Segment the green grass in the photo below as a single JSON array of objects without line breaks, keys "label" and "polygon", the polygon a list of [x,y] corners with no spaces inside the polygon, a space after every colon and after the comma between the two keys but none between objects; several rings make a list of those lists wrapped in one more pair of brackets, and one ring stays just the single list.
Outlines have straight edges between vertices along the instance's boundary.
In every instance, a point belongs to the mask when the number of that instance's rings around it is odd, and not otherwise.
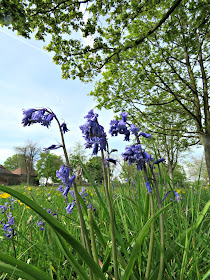
[{"label": "green grass", "polygon": [[[193,227],[200,216],[199,216],[209,199],[209,190],[199,186],[195,193],[194,189],[182,189],[180,192],[182,199],[179,203],[173,201],[164,213],[165,239],[165,264],[164,279],[204,279],[210,269],[209,226],[209,215],[207,211],[201,223],[197,228]],[[11,196],[7,198],[0,198],[0,205],[8,204],[8,208],[7,213],[11,212],[15,221],[15,232],[18,234],[12,239],[7,240],[4,236],[3,225],[0,225],[0,252],[6,252],[11,256],[35,266],[45,272],[53,279],[81,279],[58,245],[55,241],[55,236],[49,225],[45,222],[45,228],[42,232],[36,223],[41,219],[34,211],[21,202],[16,199],[11,203]],[[114,188],[112,197],[115,211],[116,227],[118,234],[117,238],[120,272],[122,276],[127,266],[127,262],[132,253],[137,236],[147,221],[150,217],[150,213],[147,202],[149,197],[139,181],[138,184],[129,189],[128,186],[122,185]],[[71,214],[67,214],[65,208],[67,204],[55,187],[34,187],[14,186],[12,188],[28,196],[43,208],[49,209],[56,214],[53,218],[58,220],[76,239],[80,241],[80,229],[76,206]],[[86,204],[90,202],[96,210],[92,212],[95,221],[102,235],[102,242],[98,234],[96,234],[96,246],[99,258],[101,263],[106,266],[107,271],[106,278],[110,279],[113,272],[113,265],[110,261],[111,240],[110,235],[109,218],[106,212],[92,187],[86,187],[87,193]],[[144,279],[147,261],[150,236],[148,231],[144,237],[133,270],[133,279]],[[151,271],[150,279],[156,279],[156,273],[159,262],[160,251],[160,242],[159,221],[157,218],[154,222],[155,231],[154,236],[155,240],[153,249]],[[87,271],[87,266],[74,249],[70,249],[78,263]],[[18,279],[18,277],[9,275],[2,273],[0,279]],[[101,195],[101,199],[106,203],[103,187],[99,187],[99,191]],[[163,202],[163,206],[168,204],[173,196],[173,193]],[[89,228],[88,218],[83,208],[87,228]],[[0,214],[0,220],[6,219],[6,213]],[[69,196],[69,202],[73,201],[73,198]],[[158,211],[157,205],[154,212]]]}]

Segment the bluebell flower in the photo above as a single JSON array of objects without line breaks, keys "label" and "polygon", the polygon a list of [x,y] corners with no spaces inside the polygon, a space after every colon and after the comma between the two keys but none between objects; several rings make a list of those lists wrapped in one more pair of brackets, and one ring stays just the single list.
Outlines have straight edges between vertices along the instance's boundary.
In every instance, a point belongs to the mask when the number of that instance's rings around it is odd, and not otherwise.
[{"label": "bluebell flower", "polygon": [[74,206],[76,205],[75,202],[74,200],[71,204],[70,202],[66,208],[66,210],[68,214],[72,214],[73,212]]},{"label": "bluebell flower", "polygon": [[148,191],[148,193],[152,193],[152,189],[150,184],[148,180],[145,184],[146,184],[146,187]]},{"label": "bluebell flower", "polygon": [[37,227],[39,227],[42,232],[44,229],[45,224],[44,221],[41,220],[37,222]]},{"label": "bluebell flower", "polygon": [[61,125],[61,126],[63,133],[70,131],[69,130],[67,127],[66,123],[64,121]]},{"label": "bluebell flower", "polygon": [[74,192],[75,191],[71,190],[69,192],[72,197],[74,198],[75,197]]},{"label": "bluebell flower", "polygon": [[45,151],[43,152],[47,152],[51,150],[57,149],[62,147],[64,146],[60,144],[58,145],[52,144],[54,145],[52,145],[47,148],[42,149]]},{"label": "bluebell flower", "polygon": [[93,109],[88,112],[88,113],[89,114],[84,117],[87,118],[87,122],[83,125],[80,126],[81,131],[82,129],[83,137],[85,138],[86,142],[85,147],[88,148],[92,148],[93,144],[94,145],[93,150],[93,154],[96,155],[97,155],[99,149],[102,150],[106,150],[106,145],[107,141],[106,138],[106,134],[104,131],[104,130],[103,126],[99,125],[98,120],[98,114],[94,114]]},{"label": "bluebell flower", "polygon": [[152,156],[147,153],[146,153],[144,149],[142,149],[141,144],[136,144],[138,145],[133,145],[125,148],[125,152],[122,154],[124,161],[128,161],[128,163],[129,165],[133,163],[134,163],[137,165],[137,169],[140,170],[142,170],[143,166],[150,161],[154,161],[153,160]]},{"label": "bluebell flower", "polygon": [[14,232],[14,228],[10,226],[13,226],[15,224],[14,219],[12,215],[12,213],[8,213],[7,216],[8,220],[6,224],[3,224],[3,230],[5,231],[4,236],[8,239],[9,239],[15,236],[17,233]]},{"label": "bluebell flower", "polygon": [[37,109],[31,108],[33,109],[24,110],[23,108],[23,112],[24,118],[23,116],[22,122],[23,126],[30,126],[30,125],[35,123],[39,123],[42,125],[46,126],[48,128],[51,123],[51,122],[55,116],[55,114],[47,109],[43,108],[41,109]]},{"label": "bluebell flower", "polygon": [[133,124],[132,123],[130,128],[133,134],[137,135],[137,134],[140,129]]},{"label": "bluebell flower", "polygon": [[57,188],[58,191],[62,193],[63,193],[64,190],[62,185],[60,185],[59,188]]},{"label": "bluebell flower", "polygon": [[96,141],[93,146],[93,153],[92,151],[93,155],[97,156],[99,147],[99,145]]},{"label": "bluebell flower", "polygon": [[5,205],[0,205],[0,209],[2,214],[6,212],[8,207],[8,203],[3,204]]},{"label": "bluebell flower", "polygon": [[138,134],[140,135],[138,136],[142,136],[146,138],[151,139],[152,135],[148,133],[142,132]]},{"label": "bluebell flower", "polygon": [[84,187],[82,187],[80,194],[82,196],[83,196],[87,197],[86,188]]},{"label": "bluebell flower", "polygon": [[62,165],[59,170],[56,171],[56,177],[60,178],[63,182],[65,184],[66,184],[69,178],[69,174],[70,168],[69,166]]},{"label": "bluebell flower", "polygon": [[177,192],[178,191],[174,191],[175,197],[175,199],[178,203],[181,199],[181,198]]},{"label": "bluebell flower", "polygon": [[130,133],[130,131],[128,130],[126,122],[128,114],[127,112],[123,112],[120,114],[122,119],[118,121],[116,120],[112,120],[110,123],[110,128],[109,133],[113,136],[117,136],[119,132],[119,134],[124,134],[125,136],[124,140],[127,141],[129,141]]},{"label": "bluebell flower", "polygon": [[160,158],[160,159],[154,161],[154,164],[157,164],[165,161],[165,159],[164,158]]},{"label": "bluebell flower", "polygon": [[123,112],[120,114],[123,121],[124,122],[128,121],[127,120],[128,112]]}]

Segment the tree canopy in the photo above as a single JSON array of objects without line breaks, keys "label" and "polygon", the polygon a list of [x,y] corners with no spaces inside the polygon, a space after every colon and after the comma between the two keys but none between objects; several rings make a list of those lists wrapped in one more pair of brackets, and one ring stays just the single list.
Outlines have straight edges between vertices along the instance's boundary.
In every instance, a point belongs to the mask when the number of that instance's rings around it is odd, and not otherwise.
[{"label": "tree canopy", "polygon": [[22,154],[15,154],[12,156],[7,158],[4,163],[4,167],[11,171],[13,171],[18,168],[21,167],[25,168],[24,163],[24,156],[23,158]]},{"label": "tree canopy", "polygon": [[[167,0],[161,1],[157,0],[127,1],[107,0],[103,1],[95,0],[74,1],[68,0],[40,1],[27,0],[2,0],[0,4],[0,21],[1,25],[17,30],[19,34],[27,38],[33,35],[40,40],[49,40],[46,49],[55,53],[53,61],[61,66],[63,78],[74,78],[78,77],[83,81],[88,81],[94,78],[97,74],[101,73],[102,77],[92,94],[98,102],[98,107],[113,108],[115,112],[127,110],[132,114],[135,120],[146,124],[155,132],[187,137],[188,139],[198,137],[205,149],[205,156],[208,173],[210,178],[210,124],[209,95],[208,91],[209,83],[208,71],[209,65],[209,20],[209,0]],[[173,115],[172,119],[166,116]]]},{"label": "tree canopy", "polygon": [[[133,48],[137,48],[146,38],[152,34],[169,19],[169,17],[177,7],[183,0],[167,1],[152,0],[132,1],[124,0],[120,1],[116,0],[104,0],[106,1],[92,0],[77,1],[69,0],[38,1],[28,0],[2,0],[0,4],[0,23],[4,26],[17,30],[19,34],[27,38],[34,34],[36,38],[44,41],[48,35],[50,42],[46,48],[46,50],[55,52],[54,61],[61,66],[64,78],[74,77],[78,77],[83,80],[88,80],[98,74],[105,65],[111,62],[118,63],[128,51]],[[132,29],[138,27],[140,17],[142,20],[142,25],[137,34],[132,34]],[[91,43],[86,42],[92,38]],[[86,40],[81,40],[82,36]]]},{"label": "tree canopy", "polygon": [[40,158],[37,162],[36,166],[36,170],[38,174],[38,178],[44,177],[48,182],[48,180],[50,177],[53,182],[58,182],[58,178],[56,176],[56,171],[60,169],[60,168],[63,163],[61,156],[58,156],[54,154],[48,153],[43,153],[40,153]]}]

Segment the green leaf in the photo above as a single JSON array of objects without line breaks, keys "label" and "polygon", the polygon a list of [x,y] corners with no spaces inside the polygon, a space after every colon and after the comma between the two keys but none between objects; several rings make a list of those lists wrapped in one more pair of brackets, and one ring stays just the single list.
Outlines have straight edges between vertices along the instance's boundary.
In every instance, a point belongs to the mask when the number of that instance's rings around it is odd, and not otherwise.
[{"label": "green leaf", "polygon": [[[23,275],[27,278],[25,279],[34,280],[34,279],[41,280],[39,279],[46,280],[52,280],[46,273],[40,270],[33,266],[15,258],[1,252],[0,253],[0,260],[4,262],[6,264],[1,263],[0,266],[0,270],[6,272],[7,269],[7,272],[16,275],[20,273],[20,272],[23,273],[21,277],[23,277]],[[16,269],[17,267],[17,271]]]}]

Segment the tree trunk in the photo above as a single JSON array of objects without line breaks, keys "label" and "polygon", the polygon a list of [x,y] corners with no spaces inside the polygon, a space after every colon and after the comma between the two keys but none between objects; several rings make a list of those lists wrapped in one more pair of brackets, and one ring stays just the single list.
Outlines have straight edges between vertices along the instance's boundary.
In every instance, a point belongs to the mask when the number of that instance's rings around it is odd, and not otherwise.
[{"label": "tree trunk", "polygon": [[205,135],[203,136],[202,137],[203,142],[202,140],[202,142],[204,147],[205,157],[206,164],[209,180],[210,183],[210,135]]}]

